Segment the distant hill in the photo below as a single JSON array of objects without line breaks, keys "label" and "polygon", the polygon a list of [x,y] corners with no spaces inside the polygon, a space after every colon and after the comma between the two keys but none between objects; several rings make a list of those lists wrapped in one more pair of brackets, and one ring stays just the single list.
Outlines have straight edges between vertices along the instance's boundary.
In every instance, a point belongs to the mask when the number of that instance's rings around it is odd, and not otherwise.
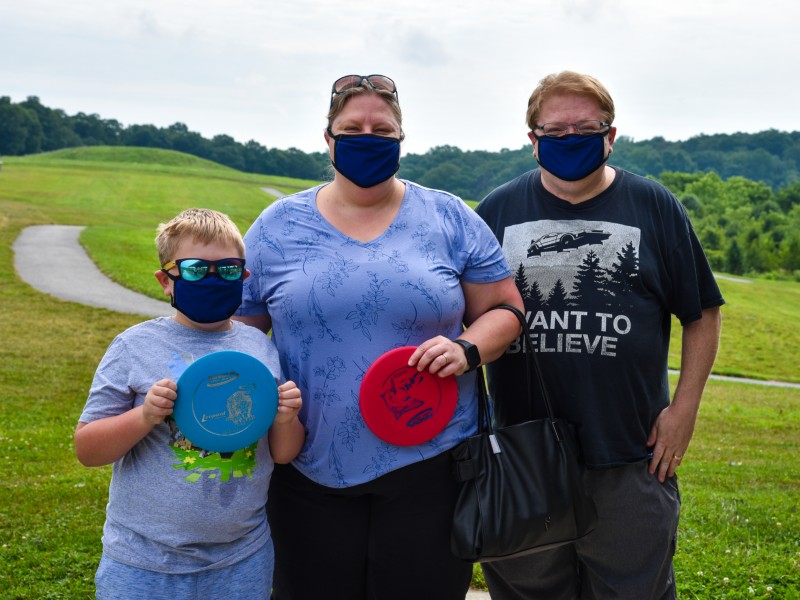
[{"label": "distant hill", "polygon": [[118,164],[122,163],[145,164],[217,171],[231,172],[236,170],[221,164],[189,154],[172,150],[126,146],[92,146],[72,148],[43,153],[34,156],[35,160],[42,163],[64,161],[68,161]]}]

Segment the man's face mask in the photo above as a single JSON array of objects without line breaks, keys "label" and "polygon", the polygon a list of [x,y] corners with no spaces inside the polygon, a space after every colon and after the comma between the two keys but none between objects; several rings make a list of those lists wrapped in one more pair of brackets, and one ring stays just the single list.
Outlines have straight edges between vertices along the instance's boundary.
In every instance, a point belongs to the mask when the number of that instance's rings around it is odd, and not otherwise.
[{"label": "man's face mask", "polygon": [[605,139],[609,131],[590,134],[569,134],[558,137],[541,136],[533,133],[538,142],[538,149],[536,158],[539,165],[560,179],[567,181],[576,181],[582,179],[595,171],[605,163],[609,155],[605,151]]}]

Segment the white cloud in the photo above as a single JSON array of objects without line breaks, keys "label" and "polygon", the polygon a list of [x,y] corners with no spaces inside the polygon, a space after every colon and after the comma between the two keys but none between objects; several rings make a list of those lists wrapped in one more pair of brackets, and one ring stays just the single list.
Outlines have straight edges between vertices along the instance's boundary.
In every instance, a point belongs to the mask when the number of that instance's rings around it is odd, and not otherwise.
[{"label": "white cloud", "polygon": [[127,123],[152,123],[162,127],[179,121],[209,137],[223,132],[243,142],[253,138],[270,147],[320,150],[331,81],[344,73],[385,73],[397,81],[405,118],[405,152],[423,152],[433,146],[452,145],[467,149],[517,148],[526,144],[524,117],[527,98],[539,79],[550,72],[571,68],[593,74],[608,86],[617,104],[619,134],[641,139],[660,135],[668,139],[684,139],[700,133],[800,129],[800,87],[793,76],[800,54],[793,36],[800,6],[787,0],[755,3],[743,0],[676,0],[658,3],[635,0],[493,0],[467,0],[432,3],[426,0],[330,0],[259,1],[157,0],[72,0],[68,3],[46,0],[27,0],[0,4],[0,93],[18,101],[35,94],[46,106],[98,114]]}]

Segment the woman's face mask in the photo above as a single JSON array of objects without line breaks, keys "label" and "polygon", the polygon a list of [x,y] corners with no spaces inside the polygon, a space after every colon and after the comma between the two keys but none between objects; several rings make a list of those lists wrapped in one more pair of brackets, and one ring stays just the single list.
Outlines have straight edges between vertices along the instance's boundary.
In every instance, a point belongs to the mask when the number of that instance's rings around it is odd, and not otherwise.
[{"label": "woman's face mask", "polygon": [[370,134],[342,134],[336,135],[329,129],[328,134],[334,141],[334,149],[332,163],[336,170],[359,187],[368,188],[383,182],[390,178],[398,171],[400,164],[400,139]]}]

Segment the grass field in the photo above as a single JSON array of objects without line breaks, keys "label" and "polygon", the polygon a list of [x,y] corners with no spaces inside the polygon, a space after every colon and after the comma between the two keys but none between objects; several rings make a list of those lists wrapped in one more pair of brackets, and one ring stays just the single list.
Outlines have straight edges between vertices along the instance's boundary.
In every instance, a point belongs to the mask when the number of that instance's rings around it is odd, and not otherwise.
[{"label": "grass field", "polygon": [[[152,242],[157,224],[189,206],[206,206],[225,211],[244,231],[271,199],[260,187],[277,188],[287,193],[310,186],[311,182],[247,175],[181,154],[153,150],[96,148],[5,160],[0,176],[0,431],[3,461],[0,470],[0,598],[90,598],[93,593],[92,579],[100,553],[100,541],[110,468],[84,469],[74,457],[71,437],[96,365],[114,334],[139,321],[138,317],[62,302],[32,290],[14,274],[11,245],[25,226],[43,224],[86,225],[81,241],[105,273],[127,286],[160,298],[152,273],[158,266]],[[694,440],[680,473],[684,509],[675,564],[681,598],[800,598],[800,460],[800,390],[712,380],[707,387]],[[800,382],[800,284],[755,280],[747,283],[720,279],[725,299],[722,345],[715,373]],[[679,337],[674,336],[670,367],[680,368]]]}]

